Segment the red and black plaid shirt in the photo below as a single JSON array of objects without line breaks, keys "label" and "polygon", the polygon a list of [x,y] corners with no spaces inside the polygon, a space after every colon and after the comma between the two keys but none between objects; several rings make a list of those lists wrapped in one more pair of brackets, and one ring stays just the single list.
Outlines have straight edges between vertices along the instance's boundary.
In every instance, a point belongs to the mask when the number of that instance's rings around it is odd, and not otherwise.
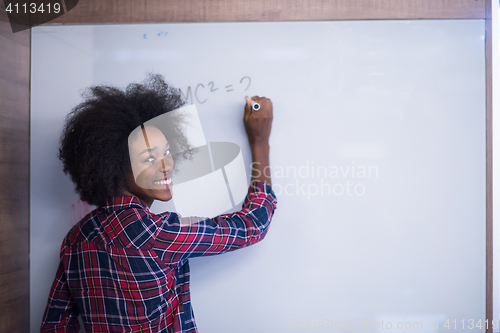
[{"label": "red and black plaid shirt", "polygon": [[100,207],[90,213],[70,230],[63,242],[60,254],[61,260],[50,293],[40,332],[79,332],[78,314],[82,317],[87,332],[197,332],[190,298],[188,258],[214,255],[242,248],[260,241],[266,234],[277,203],[275,195],[268,183],[256,182],[250,188],[242,208],[239,212],[188,223],[173,211],[154,215],[140,199],[130,196],[116,197],[109,201],[106,206]]}]

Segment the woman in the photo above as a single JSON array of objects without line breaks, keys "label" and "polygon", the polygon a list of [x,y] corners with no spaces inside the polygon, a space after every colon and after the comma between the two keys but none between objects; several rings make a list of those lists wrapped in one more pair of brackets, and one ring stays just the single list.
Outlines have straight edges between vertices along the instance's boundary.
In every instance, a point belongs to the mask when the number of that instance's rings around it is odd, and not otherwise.
[{"label": "woman", "polygon": [[177,109],[185,104],[177,90],[167,85],[160,75],[151,75],[143,84],[130,84],[124,91],[108,86],[91,87],[84,102],[75,107],[66,122],[62,137],[59,156],[63,163],[65,173],[69,174],[81,199],[97,207],[70,230],[64,240],[60,252],[61,260],[50,293],[40,332],[79,332],[78,314],[80,315],[87,332],[197,332],[190,299],[188,258],[214,255],[242,248],[262,240],[266,234],[277,203],[267,171],[269,164],[269,139],[272,121],[272,102],[267,98],[253,97],[262,107],[258,112],[252,112],[250,101],[247,97],[243,118],[252,154],[253,165],[251,185],[241,211],[195,222],[190,224],[182,223],[179,215],[173,212],[154,214],[149,210],[154,200],[169,201],[172,197],[172,171],[174,164],[171,152],[172,146],[178,151],[190,148],[178,124],[172,124],[167,134],[156,127],[144,124],[149,120]]}]

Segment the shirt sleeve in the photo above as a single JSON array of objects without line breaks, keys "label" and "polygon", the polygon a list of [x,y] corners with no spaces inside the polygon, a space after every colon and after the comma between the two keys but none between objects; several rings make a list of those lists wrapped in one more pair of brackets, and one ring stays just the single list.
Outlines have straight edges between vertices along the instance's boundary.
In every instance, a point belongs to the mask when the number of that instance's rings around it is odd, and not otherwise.
[{"label": "shirt sleeve", "polygon": [[216,255],[222,253],[239,249],[258,242],[264,238],[267,233],[272,217],[276,208],[277,200],[271,186],[263,182],[254,182],[249,189],[240,211],[234,213],[221,215],[210,219],[194,219],[194,222],[186,223],[186,219],[182,219],[175,213],[170,214],[161,225],[155,241],[155,247],[162,252],[162,260],[167,263],[174,264],[192,257]]},{"label": "shirt sleeve", "polygon": [[[54,333],[78,333],[80,330],[80,325],[78,319],[79,312],[69,289],[64,268],[63,261],[61,260],[54,280],[52,285],[40,330],[41,333],[49,332]],[[63,249],[61,249],[61,253],[63,253]]]}]

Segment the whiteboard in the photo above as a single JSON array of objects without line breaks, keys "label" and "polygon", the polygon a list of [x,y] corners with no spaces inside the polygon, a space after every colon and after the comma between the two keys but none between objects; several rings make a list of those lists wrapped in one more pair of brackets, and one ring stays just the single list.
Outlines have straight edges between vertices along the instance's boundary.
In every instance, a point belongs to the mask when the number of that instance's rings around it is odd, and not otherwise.
[{"label": "whiteboard", "polygon": [[[479,327],[467,329],[468,320],[484,320],[486,299],[486,183],[485,20],[386,21],[133,24],[124,25],[40,26],[32,28],[31,133],[31,332],[37,332],[58,262],[59,249],[64,235],[90,207],[79,201],[56,156],[64,117],[81,99],[78,92],[93,84],[109,84],[125,87],[128,83],[142,81],[149,70],[162,74],[196,105],[207,141],[233,142],[240,145],[249,176],[251,157],[242,121],[244,96],[260,95],[273,99],[274,119],[270,142],[273,187],[279,203],[267,237],[260,243],[228,254],[191,260],[191,297],[199,332],[290,332],[305,329],[341,329],[360,332],[386,331],[390,322],[392,329],[417,322],[412,331],[429,332],[461,331],[464,321],[467,332],[483,332]],[[169,210],[169,204],[153,204],[153,211]]]}]

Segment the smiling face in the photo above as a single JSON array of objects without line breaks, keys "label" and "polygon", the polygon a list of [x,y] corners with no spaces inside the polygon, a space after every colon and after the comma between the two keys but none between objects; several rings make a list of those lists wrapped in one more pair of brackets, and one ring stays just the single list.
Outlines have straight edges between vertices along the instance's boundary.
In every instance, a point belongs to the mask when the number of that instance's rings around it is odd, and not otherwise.
[{"label": "smiling face", "polygon": [[129,181],[130,186],[128,191],[142,200],[150,207],[154,200],[169,201],[172,197],[172,171],[174,163],[167,140],[163,134],[158,128],[151,126],[147,126],[133,132],[129,137],[128,144],[132,170]]}]

